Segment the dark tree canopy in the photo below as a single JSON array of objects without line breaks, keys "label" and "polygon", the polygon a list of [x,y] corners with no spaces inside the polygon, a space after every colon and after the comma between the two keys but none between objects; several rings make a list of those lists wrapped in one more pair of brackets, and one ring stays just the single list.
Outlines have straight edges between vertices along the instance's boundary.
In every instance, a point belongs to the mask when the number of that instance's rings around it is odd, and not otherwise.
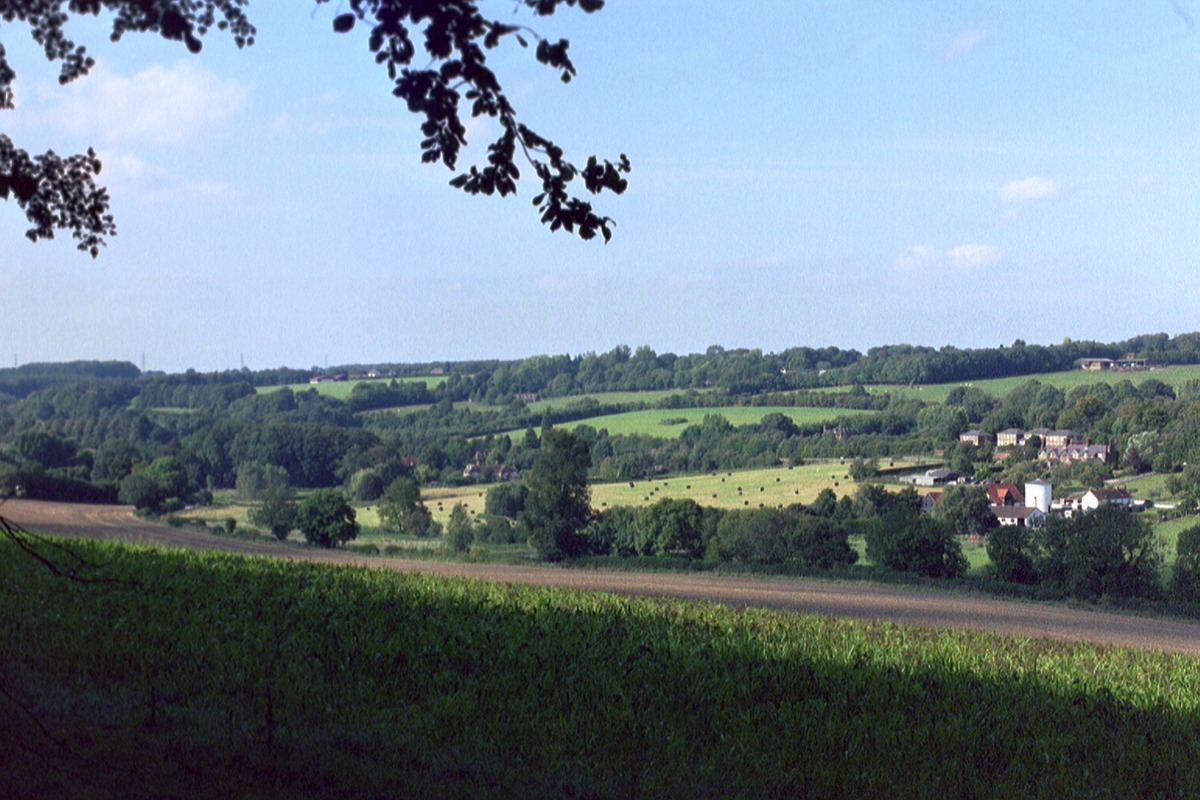
[{"label": "dark tree canopy", "polygon": [[[523,157],[541,182],[541,192],[533,198],[544,224],[592,240],[598,233],[610,240],[612,220],[595,212],[590,202],[572,193],[578,178],[589,194],[625,191],[630,164],[624,154],[615,162],[590,157],[582,168],[567,160],[561,147],[520,121],[496,74],[487,66],[487,53],[507,39],[525,47],[534,39],[536,61],[558,71],[565,83],[576,73],[565,40],[545,40],[529,28],[488,19],[480,12],[478,0],[348,0],[348,11],[333,17],[333,31],[347,34],[360,22],[369,27],[367,45],[376,63],[386,68],[394,96],[405,102],[409,111],[423,116],[422,160],[456,170],[461,149],[467,142],[463,117],[492,117],[503,131],[488,148],[487,165],[470,167],[449,182],[470,194],[513,194],[521,174],[517,161]],[[166,39],[183,42],[191,53],[200,53],[203,38],[213,28],[228,33],[238,47],[253,45],[257,32],[243,11],[246,0],[0,0],[0,17],[5,23],[24,22],[50,61],[62,64],[58,82],[63,85],[87,74],[94,64],[85,47],[68,38],[63,28],[73,15],[111,13],[113,42],[129,31],[155,33]],[[0,132],[0,200],[14,199],[31,224],[25,235],[33,241],[52,238],[57,231],[69,231],[83,251],[95,257],[106,238],[117,233],[106,190],[95,182],[102,165],[94,151],[63,157],[52,151],[32,156]],[[603,8],[603,0],[513,0],[539,16],[552,15],[560,5],[575,6],[589,13]],[[0,43],[0,110],[13,108],[15,72]]]}]

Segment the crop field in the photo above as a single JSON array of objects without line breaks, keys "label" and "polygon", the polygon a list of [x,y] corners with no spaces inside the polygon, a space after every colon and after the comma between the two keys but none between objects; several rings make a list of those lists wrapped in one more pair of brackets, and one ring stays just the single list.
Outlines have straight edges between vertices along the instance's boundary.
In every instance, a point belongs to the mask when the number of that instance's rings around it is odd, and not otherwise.
[{"label": "crop field", "polygon": [[[353,390],[354,386],[360,383],[387,383],[393,379],[387,378],[338,381],[326,381],[315,384],[303,383],[285,385],[294,392],[299,392],[315,389],[318,393],[340,399],[346,399]],[[444,383],[446,379],[446,375],[432,375],[430,376],[407,376],[394,378],[399,383],[425,382],[431,390]],[[268,393],[280,390],[286,386],[256,386],[256,393]]]},{"label": "crop field", "polygon": [[639,797],[976,798],[1191,797],[1200,780],[1200,660],[1187,656],[785,613],[194,552],[161,551],[83,541],[69,545],[85,560],[88,583],[63,579],[5,541],[0,546],[0,636],[4,642],[0,795],[12,797],[127,797],[131,786],[146,797]]},{"label": "crop field", "polygon": [[798,424],[818,424],[832,421],[840,417],[849,417],[874,413],[869,411],[825,408],[815,408],[784,406],[725,406],[719,407],[672,409],[650,409],[593,417],[555,426],[570,430],[584,423],[598,430],[607,429],[611,435],[640,435],[664,438],[674,438],[679,436],[686,427],[702,423],[704,415],[715,414],[723,416],[734,426],[759,423],[764,416],[771,413],[780,413],[790,418]]},{"label": "crop field", "polygon": [[[950,391],[959,386],[974,387],[994,396],[1004,396],[1020,385],[1035,379],[1041,383],[1054,386],[1066,392],[1076,387],[1100,383],[1114,384],[1128,379],[1136,386],[1147,379],[1155,379],[1171,386],[1178,392],[1187,381],[1200,380],[1200,365],[1179,365],[1132,372],[1091,372],[1080,369],[1042,374],[941,384],[932,384],[912,386],[893,384],[868,385],[863,387],[871,394],[893,393],[930,402],[944,402]],[[822,391],[845,391],[847,387],[838,387]]]}]

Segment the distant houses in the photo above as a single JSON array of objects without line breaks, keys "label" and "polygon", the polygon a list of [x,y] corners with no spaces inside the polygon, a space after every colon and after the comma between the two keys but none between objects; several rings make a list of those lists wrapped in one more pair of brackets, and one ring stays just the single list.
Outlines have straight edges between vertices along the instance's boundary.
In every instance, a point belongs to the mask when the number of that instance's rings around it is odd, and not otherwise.
[{"label": "distant houses", "polygon": [[[1090,490],[1081,496],[1075,496],[1055,500],[1052,495],[1052,485],[1047,481],[1038,479],[1027,482],[1023,488],[1008,482],[989,482],[981,486],[987,495],[991,511],[1000,525],[1032,528],[1036,529],[1044,526],[1050,515],[1072,516],[1076,512],[1093,511],[1101,505],[1109,504],[1128,510],[1139,510],[1143,502],[1134,500],[1124,487],[1108,487]],[[921,499],[921,510],[930,514],[942,496],[943,492],[930,492]]]},{"label": "distant houses", "polygon": [[[1097,464],[1110,464],[1115,456],[1109,445],[1092,443],[1073,431],[1038,428],[1026,431],[1018,428],[1009,428],[997,432],[994,437],[997,448],[1027,447],[1036,435],[1040,443],[1038,459],[1051,465],[1088,463]],[[991,434],[978,430],[969,430],[959,434],[959,441],[979,446],[991,443]]]}]

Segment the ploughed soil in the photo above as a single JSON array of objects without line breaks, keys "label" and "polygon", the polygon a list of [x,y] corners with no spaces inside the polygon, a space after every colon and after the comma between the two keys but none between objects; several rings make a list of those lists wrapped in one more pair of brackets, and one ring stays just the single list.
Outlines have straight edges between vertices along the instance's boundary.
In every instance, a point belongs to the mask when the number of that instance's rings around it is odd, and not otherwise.
[{"label": "ploughed soil", "polygon": [[477,564],[363,557],[343,551],[322,550],[293,542],[250,541],[223,537],[195,529],[175,528],[135,518],[130,507],[77,504],[11,499],[0,506],[0,515],[34,532],[223,551],[290,559],[365,565],[392,570],[472,577],[486,580],[572,587],[578,589],[709,601],[740,607],[760,607],[829,615],[886,620],[919,626],[968,629],[1012,635],[1110,644],[1200,655],[1200,623],[1068,607],[1063,605],[1013,601],[971,592],[786,578],[724,576],[720,575],[613,572],[528,565]]}]

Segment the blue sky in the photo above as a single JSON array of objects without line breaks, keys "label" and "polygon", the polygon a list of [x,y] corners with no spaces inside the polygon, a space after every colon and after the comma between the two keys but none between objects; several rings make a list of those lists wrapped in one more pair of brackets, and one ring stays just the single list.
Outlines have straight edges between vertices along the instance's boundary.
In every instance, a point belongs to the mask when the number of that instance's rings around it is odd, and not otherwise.
[{"label": "blue sky", "polygon": [[[108,44],[103,22],[84,18],[70,29],[100,62],[93,74],[64,89],[21,27],[3,26],[0,37],[18,73],[16,111],[0,112],[0,128],[28,150],[99,150],[120,232],[96,261],[74,250],[69,237],[30,245],[16,205],[0,204],[0,363],[116,357],[167,371],[464,359],[607,351],[619,343],[685,354],[709,347],[871,346],[888,343],[969,346],[1091,338],[1108,341],[1146,332],[1200,330],[1200,34],[1200,0],[993,2],[814,0],[701,4],[672,0],[610,0],[602,12],[516,17],[548,38],[568,37],[579,76],[568,86],[514,45],[494,57],[511,97],[525,120],[579,158],[627,153],[634,165],[627,194],[597,201],[618,223],[608,246],[544,230],[530,205],[536,186],[524,183],[517,198],[472,198],[448,188],[449,171],[420,164],[417,127],[367,52],[364,36],[330,32],[338,4],[250,4],[259,42],[244,51],[213,35],[199,56],[147,35]],[[464,159],[482,158],[489,128],[479,123]],[[512,14],[512,0],[483,2],[497,18]]]}]

